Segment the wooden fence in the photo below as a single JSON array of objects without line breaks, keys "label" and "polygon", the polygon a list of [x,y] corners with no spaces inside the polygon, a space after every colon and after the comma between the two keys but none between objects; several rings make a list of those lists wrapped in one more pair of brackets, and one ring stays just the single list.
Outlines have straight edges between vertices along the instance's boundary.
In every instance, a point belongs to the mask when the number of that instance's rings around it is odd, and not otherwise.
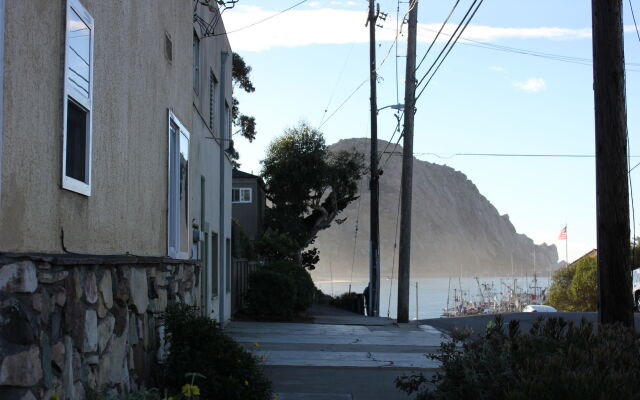
[{"label": "wooden fence", "polygon": [[258,269],[259,265],[256,261],[249,261],[246,259],[238,259],[234,258],[232,261],[231,278],[231,315],[233,315],[244,307],[244,296],[248,289],[248,279],[249,275]]}]

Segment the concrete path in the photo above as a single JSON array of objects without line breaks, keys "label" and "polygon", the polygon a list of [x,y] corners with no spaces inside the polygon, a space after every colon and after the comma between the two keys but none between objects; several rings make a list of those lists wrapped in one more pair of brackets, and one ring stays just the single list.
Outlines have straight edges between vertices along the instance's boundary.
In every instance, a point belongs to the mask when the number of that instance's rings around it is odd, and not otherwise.
[{"label": "concrete path", "polygon": [[326,307],[314,307],[312,313],[317,323],[230,322],[224,331],[259,357],[263,358],[266,372],[272,381],[279,400],[318,400],[347,399],[352,400],[407,399],[406,395],[395,388],[394,379],[398,376],[420,370],[430,376],[439,365],[424,355],[434,352],[442,341],[441,332],[430,327],[414,324],[396,325],[393,320],[382,318],[369,318]]}]

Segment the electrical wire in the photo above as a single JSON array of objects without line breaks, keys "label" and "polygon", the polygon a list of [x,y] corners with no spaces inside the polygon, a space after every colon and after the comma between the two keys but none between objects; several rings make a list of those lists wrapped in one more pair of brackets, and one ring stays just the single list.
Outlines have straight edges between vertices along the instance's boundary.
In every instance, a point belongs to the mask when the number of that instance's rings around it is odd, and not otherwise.
[{"label": "electrical wire", "polygon": [[390,280],[389,296],[388,303],[388,307],[387,318],[390,314],[390,309],[391,297],[393,282],[393,278],[395,266],[395,260],[397,247],[398,235],[399,219],[401,207],[402,187],[398,192],[398,203],[396,220],[394,240],[394,247],[392,261],[392,268]]},{"label": "electrical wire", "polygon": [[633,7],[631,0],[629,0],[629,3],[635,28],[638,39],[640,42],[640,33],[638,29],[637,23],[635,17],[635,15]]},{"label": "electrical wire", "polygon": [[[442,65],[459,39],[463,32],[464,32],[482,4],[484,0],[480,0],[477,6],[454,41],[448,49],[446,53],[428,80],[424,85],[418,94],[415,99],[416,103],[422,94]],[[423,77],[420,81],[417,86],[417,88],[427,75],[429,70]],[[436,63],[437,59],[432,66]]]},{"label": "electrical wire", "polygon": [[[455,38],[463,24],[471,12],[474,6],[477,4],[478,0],[474,0],[460,22],[457,26],[452,35],[446,35],[450,37],[449,38],[446,43],[443,47],[438,55],[422,78],[421,78],[416,86],[418,88],[423,81],[429,74],[441,58],[446,51],[450,48],[451,43]],[[435,43],[435,39],[432,43]]]},{"label": "electrical wire", "polygon": [[418,70],[426,58],[432,48],[435,44],[438,38],[454,12],[460,1],[461,0],[457,0],[453,7],[452,8],[449,14],[438,31],[432,42],[428,48],[424,55],[418,64],[416,68],[416,70]]},{"label": "electrical wire", "polygon": [[319,126],[321,126],[327,113],[329,107],[333,99],[339,84],[350,59],[351,54],[355,43],[352,43],[347,54],[347,56],[340,72],[337,80],[328,102],[324,110],[322,117],[320,121]]},{"label": "electrical wire", "polygon": [[241,31],[257,25],[278,16],[285,13],[290,10],[299,6],[308,1],[309,0],[303,0],[283,10],[269,16],[263,19],[250,24],[245,26],[231,31],[213,35],[211,36],[216,36],[227,35]]},{"label": "electrical wire", "polygon": [[[461,38],[459,42],[461,45],[474,47],[497,51],[508,52],[508,53],[525,55],[542,58],[581,65],[592,66],[592,61],[591,59],[568,56],[550,53],[539,52],[526,49],[500,45],[490,42],[479,41],[467,38]],[[638,70],[631,69],[628,67],[640,67],[640,63],[634,62],[626,62],[627,70],[628,71],[638,72]],[[434,29],[432,29],[422,26],[417,27],[421,30],[432,32],[438,32]],[[441,34],[445,36],[452,36],[452,35],[445,33]]]},{"label": "electrical wire", "polygon": [[[354,241],[353,249],[352,264],[350,279],[350,284],[349,286],[350,288],[353,280],[353,277],[355,262],[356,251],[357,239],[359,228],[359,214],[361,199],[361,194],[358,198],[357,213],[355,226]],[[360,192],[360,190],[357,191]]]},{"label": "electrical wire", "polygon": [[359,84],[347,97],[324,121],[323,123],[318,126],[318,128],[320,128],[324,125],[342,108],[351,98],[368,80],[369,79],[366,79]]}]

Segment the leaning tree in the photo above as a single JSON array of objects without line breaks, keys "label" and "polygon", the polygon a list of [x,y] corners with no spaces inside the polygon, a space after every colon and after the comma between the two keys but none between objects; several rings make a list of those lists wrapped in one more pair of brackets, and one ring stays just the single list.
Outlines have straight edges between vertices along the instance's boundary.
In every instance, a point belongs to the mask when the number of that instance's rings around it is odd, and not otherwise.
[{"label": "leaning tree", "polygon": [[[321,132],[302,122],[296,127],[288,129],[270,144],[262,164],[261,174],[266,184],[266,196],[271,204],[265,213],[266,241],[275,237],[282,241],[284,235],[293,242],[298,261],[311,268],[318,259],[316,249],[307,250],[303,255],[302,251],[314,242],[318,232],[329,227],[336,218],[350,203],[358,198],[358,183],[365,170],[364,163],[364,155],[354,151],[330,151]],[[267,243],[261,242],[262,248],[273,247],[273,243]]]}]

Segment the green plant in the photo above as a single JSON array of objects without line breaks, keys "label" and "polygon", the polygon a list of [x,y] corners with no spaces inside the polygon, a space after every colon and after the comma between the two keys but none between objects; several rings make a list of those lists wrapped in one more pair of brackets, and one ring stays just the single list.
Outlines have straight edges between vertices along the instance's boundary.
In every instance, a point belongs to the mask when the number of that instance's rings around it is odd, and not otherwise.
[{"label": "green plant", "polygon": [[295,312],[297,293],[295,282],[290,276],[265,268],[261,268],[250,275],[248,285],[248,290],[245,296],[248,312],[261,317],[280,319],[291,319]]},{"label": "green plant", "polygon": [[[271,385],[265,376],[258,360],[229,337],[223,333],[216,322],[206,317],[200,316],[196,308],[183,304],[175,304],[168,307],[162,318],[166,331],[169,350],[167,357],[161,361],[157,384],[163,393],[165,389],[170,393],[182,393],[183,398],[188,393],[193,396],[198,396],[193,387],[195,377],[204,375],[207,379],[199,379],[197,387],[201,399],[232,400],[238,399],[257,400],[268,400],[271,395]],[[185,378],[191,382],[185,385]]]},{"label": "green plant", "polygon": [[274,262],[265,267],[268,270],[283,274],[291,278],[293,281],[296,288],[296,295],[294,309],[295,312],[305,312],[313,303],[316,288],[308,271],[302,266],[290,261],[283,260]]},{"label": "green plant", "polygon": [[573,312],[597,311],[597,298],[598,294],[597,279],[597,259],[594,257],[585,257],[566,267],[560,269],[553,274],[551,286],[549,290],[549,301],[546,303],[553,306],[560,311]]},{"label": "green plant", "polygon": [[550,318],[544,321],[542,317],[535,322],[529,333],[521,333],[518,321],[511,321],[506,330],[501,317],[497,317],[495,321],[490,323],[482,336],[472,340],[468,332],[441,344],[439,352],[429,357],[442,363],[441,371],[429,379],[420,374],[396,378],[396,387],[410,394],[417,393],[416,399],[471,399],[488,400],[561,399],[565,400],[636,399],[640,391],[640,337],[634,330],[617,325],[600,326],[597,333],[592,325],[584,320],[578,325],[560,319]]},{"label": "green plant", "polygon": [[364,306],[364,299],[362,295],[354,292],[347,292],[349,293],[344,293],[332,299],[330,304],[336,307],[340,308],[356,313],[362,314]]}]

